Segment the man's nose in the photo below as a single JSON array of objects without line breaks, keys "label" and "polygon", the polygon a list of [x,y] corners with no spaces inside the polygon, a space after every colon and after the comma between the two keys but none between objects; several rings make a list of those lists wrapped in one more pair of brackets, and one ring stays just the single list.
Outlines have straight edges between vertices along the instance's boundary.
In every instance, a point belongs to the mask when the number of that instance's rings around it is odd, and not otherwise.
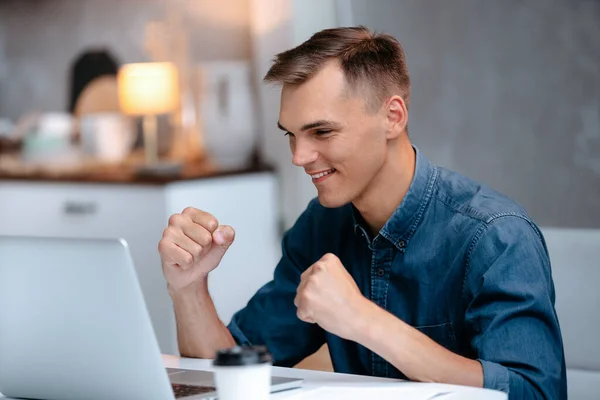
[{"label": "man's nose", "polygon": [[318,153],[316,149],[310,144],[309,140],[296,138],[294,145],[292,147],[292,153],[293,157],[292,160],[293,164],[297,166],[302,167],[314,162],[318,159]]}]

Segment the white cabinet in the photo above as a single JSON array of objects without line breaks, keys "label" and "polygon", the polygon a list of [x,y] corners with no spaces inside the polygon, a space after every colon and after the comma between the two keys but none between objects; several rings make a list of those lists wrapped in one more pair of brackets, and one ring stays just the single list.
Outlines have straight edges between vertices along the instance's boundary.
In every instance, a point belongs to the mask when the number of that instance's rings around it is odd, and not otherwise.
[{"label": "white cabinet", "polygon": [[233,226],[236,231],[236,239],[220,265],[209,278],[212,297],[222,320],[227,324],[234,312],[243,307],[258,288],[272,278],[273,271],[280,255],[277,226],[276,181],[274,174],[267,172],[173,182],[163,185],[37,182],[31,181],[0,181],[0,235],[22,235],[100,238],[124,238],[129,244],[145,299],[162,353],[177,354],[175,322],[171,303],[162,274],[157,245],[170,215],[191,206],[203,209],[213,214],[221,223]]}]

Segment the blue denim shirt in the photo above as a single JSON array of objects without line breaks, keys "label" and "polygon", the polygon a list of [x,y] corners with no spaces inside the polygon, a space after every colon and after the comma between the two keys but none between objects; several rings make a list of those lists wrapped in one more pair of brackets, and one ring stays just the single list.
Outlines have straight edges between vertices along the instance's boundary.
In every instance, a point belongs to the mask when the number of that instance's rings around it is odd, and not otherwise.
[{"label": "blue denim shirt", "polygon": [[566,399],[566,376],[562,340],[554,304],[555,296],[548,254],[542,234],[521,206],[498,193],[461,175],[431,164],[417,148],[417,157],[415,174],[407,195],[376,237],[370,237],[361,216],[351,204],[335,209],[324,208],[314,199],[284,237],[282,244],[283,255],[275,271],[273,280],[260,289],[244,309],[235,314],[228,328],[239,344],[259,344],[268,346],[278,366],[292,366],[327,343],[335,371],[339,372],[397,378],[406,378],[401,372],[383,358],[359,344],[330,334],[315,324],[309,324],[298,320],[293,302],[302,272],[328,252],[337,255],[355,281],[365,297],[425,334],[448,350],[480,362],[483,368],[484,387],[508,392],[511,399]]}]

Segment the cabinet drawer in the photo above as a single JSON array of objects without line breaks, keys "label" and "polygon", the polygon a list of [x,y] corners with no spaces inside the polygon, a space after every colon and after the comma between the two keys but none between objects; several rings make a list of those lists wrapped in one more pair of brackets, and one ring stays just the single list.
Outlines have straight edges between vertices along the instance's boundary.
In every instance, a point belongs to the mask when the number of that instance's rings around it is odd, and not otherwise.
[{"label": "cabinet drawer", "polygon": [[100,237],[131,236],[127,233],[142,231],[149,217],[154,219],[164,212],[164,202],[161,189],[157,187],[140,187],[117,185],[22,183],[0,182],[0,234],[52,236]]}]

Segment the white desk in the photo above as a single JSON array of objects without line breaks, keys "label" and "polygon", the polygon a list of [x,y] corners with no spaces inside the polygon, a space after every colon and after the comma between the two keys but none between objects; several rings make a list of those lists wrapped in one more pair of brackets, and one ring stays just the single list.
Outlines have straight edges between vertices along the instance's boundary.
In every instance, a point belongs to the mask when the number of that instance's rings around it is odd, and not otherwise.
[{"label": "white desk", "polygon": [[[507,400],[507,394],[496,391],[451,385],[418,383],[364,376],[305,370],[289,368],[273,367],[273,373],[279,376],[305,379],[302,388],[272,395],[272,399],[281,399],[298,400],[324,397],[318,396],[320,390],[328,388],[351,388],[359,394],[356,398],[361,397],[359,392],[369,388],[373,391],[373,395],[380,399],[386,399],[382,390],[402,387],[406,388],[423,389],[423,391],[434,390],[453,392],[453,394],[435,397],[440,400],[462,399],[479,400]],[[165,367],[212,371],[211,360],[204,360],[184,358],[174,356],[163,355]]]},{"label": "white desk", "polygon": [[[379,400],[396,399],[400,396],[404,399],[423,398],[421,393],[452,392],[451,394],[435,397],[435,399],[446,400],[466,399],[473,400],[507,400],[507,395],[503,392],[451,385],[409,382],[383,378],[305,370],[289,368],[273,367],[273,373],[279,376],[305,379],[302,388],[274,394],[270,397],[275,400],[299,400],[322,399],[335,400],[343,398],[348,399],[348,389],[354,398],[378,398]],[[191,359],[168,355],[163,355],[163,360],[165,367],[212,371],[212,360]],[[333,390],[343,391],[332,396],[330,392],[325,393],[322,391]],[[392,391],[406,388],[407,392],[394,392]],[[6,399],[0,392],[0,399]],[[418,393],[419,397],[410,397]]]}]

